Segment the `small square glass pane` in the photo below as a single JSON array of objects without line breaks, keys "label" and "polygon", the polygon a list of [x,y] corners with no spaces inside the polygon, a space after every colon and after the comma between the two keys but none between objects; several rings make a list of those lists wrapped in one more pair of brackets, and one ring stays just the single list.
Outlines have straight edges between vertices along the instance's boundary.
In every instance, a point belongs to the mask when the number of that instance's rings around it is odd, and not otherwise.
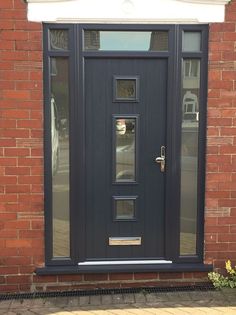
[{"label": "small square glass pane", "polygon": [[136,98],[136,79],[117,79],[116,82],[116,99],[122,99],[135,100]]},{"label": "small square glass pane", "polygon": [[50,49],[53,50],[68,50],[68,42],[69,38],[68,34],[68,30],[60,29],[53,29],[55,30],[50,30]]},{"label": "small square glass pane", "polygon": [[115,219],[118,220],[133,220],[135,216],[135,200],[133,199],[123,199],[125,200],[120,199],[119,200],[115,200],[116,210],[115,208],[116,212]]},{"label": "small square glass pane", "polygon": [[201,51],[201,32],[185,32],[183,33],[182,50],[185,52],[193,52]]}]

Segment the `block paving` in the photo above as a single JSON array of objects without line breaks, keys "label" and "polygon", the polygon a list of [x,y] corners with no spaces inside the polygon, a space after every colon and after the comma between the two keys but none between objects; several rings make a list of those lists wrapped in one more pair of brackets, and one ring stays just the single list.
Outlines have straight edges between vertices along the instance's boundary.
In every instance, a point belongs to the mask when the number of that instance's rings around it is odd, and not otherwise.
[{"label": "block paving", "polygon": [[29,299],[19,300],[6,300],[0,301],[0,315],[47,315],[51,314],[56,315],[117,315],[150,315],[154,314],[163,315],[205,315],[219,315],[223,314],[232,315],[236,315],[236,289],[230,289],[219,291],[170,292],[146,293],[145,291],[140,293],[99,295],[87,296],[62,297]]}]

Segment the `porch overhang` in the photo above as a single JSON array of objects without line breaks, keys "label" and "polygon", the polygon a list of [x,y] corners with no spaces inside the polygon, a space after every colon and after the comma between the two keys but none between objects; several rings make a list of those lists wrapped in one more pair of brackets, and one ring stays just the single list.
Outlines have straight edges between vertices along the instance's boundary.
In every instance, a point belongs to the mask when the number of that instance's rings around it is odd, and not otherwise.
[{"label": "porch overhang", "polygon": [[147,1],[139,0],[77,0],[26,0],[28,3],[28,20],[37,22],[72,23],[125,23],[166,24],[181,24],[186,23],[191,24],[220,22],[224,22],[225,6],[231,0],[145,0]]}]

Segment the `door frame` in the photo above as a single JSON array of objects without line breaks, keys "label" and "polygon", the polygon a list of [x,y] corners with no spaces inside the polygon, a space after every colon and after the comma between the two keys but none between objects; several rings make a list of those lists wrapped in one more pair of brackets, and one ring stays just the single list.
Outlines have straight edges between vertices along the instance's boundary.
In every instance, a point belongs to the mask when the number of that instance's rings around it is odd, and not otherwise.
[{"label": "door frame", "polygon": [[[45,144],[45,221],[46,233],[45,237],[46,263],[49,266],[77,265],[85,260],[85,225],[82,223],[78,232],[78,222],[85,222],[85,183],[86,179],[85,172],[86,159],[85,152],[85,113],[84,90],[84,59],[89,58],[145,58],[149,59],[164,58],[168,60],[166,143],[167,149],[167,158],[165,197],[165,215],[166,219],[165,229],[166,233],[165,238],[166,258],[174,263],[203,263],[203,250],[205,171],[206,108],[207,90],[207,61],[208,25],[140,25],[123,24],[119,25],[113,24],[44,24],[44,67],[49,70],[49,57],[54,55],[58,56],[69,55],[62,52],[52,53],[49,48],[48,33],[50,29],[68,29],[70,33],[70,76],[69,80],[70,100],[70,220],[70,237],[71,255],[68,259],[52,258],[52,184],[50,158],[51,160],[50,135],[50,112],[49,108],[50,90],[50,71],[46,70],[44,76],[45,106],[44,110]],[[198,199],[199,197],[197,224],[198,231],[197,238],[197,255],[180,257],[179,252],[179,246],[180,224],[176,224],[180,219],[180,157],[182,109],[180,105],[181,95],[181,62],[183,57],[189,57],[201,58],[201,74],[200,111],[201,119],[199,129],[199,136],[200,141],[198,161],[199,165],[198,180]],[[128,51],[83,51],[83,32],[85,30],[104,30],[151,31],[160,30],[169,32],[169,50],[161,52],[150,51],[146,52]],[[202,53],[183,53],[181,48],[183,30],[202,32]],[[135,264],[135,270],[157,270],[163,267],[158,265],[141,265]],[[99,266],[80,266],[78,270],[82,272],[91,271],[102,271],[105,267]],[[128,266],[122,265],[115,265],[104,269],[112,271],[133,269],[132,263]]]}]

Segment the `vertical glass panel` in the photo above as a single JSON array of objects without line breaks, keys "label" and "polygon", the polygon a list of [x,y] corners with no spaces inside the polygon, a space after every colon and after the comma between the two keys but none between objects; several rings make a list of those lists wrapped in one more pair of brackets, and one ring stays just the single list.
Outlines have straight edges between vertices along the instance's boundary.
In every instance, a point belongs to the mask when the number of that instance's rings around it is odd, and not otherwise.
[{"label": "vertical glass panel", "polygon": [[68,50],[68,30],[58,29],[53,29],[55,30],[50,30],[50,49],[53,50]]},{"label": "vertical glass panel", "polygon": [[183,33],[182,50],[185,51],[189,52],[196,51],[201,51],[201,32],[185,32]]},{"label": "vertical glass panel", "polygon": [[115,202],[115,219],[118,220],[133,220],[135,216],[135,200],[133,199],[116,199]]},{"label": "vertical glass panel", "polygon": [[84,50],[99,50],[104,51],[109,50],[114,51],[112,50],[121,51],[119,50],[128,51],[168,51],[168,31],[106,31],[88,30],[84,30]]},{"label": "vertical glass panel", "polygon": [[136,166],[135,165],[135,154],[136,148],[135,150],[136,143],[135,145],[136,122],[136,118],[124,118],[120,117],[115,119],[116,139],[115,143],[116,145],[115,150],[116,154],[115,163],[115,171],[116,173],[115,178],[117,182],[135,181],[136,177],[135,170]]},{"label": "vertical glass panel", "polygon": [[116,82],[116,98],[124,100],[127,99],[135,100],[136,98],[136,80],[134,79],[117,79]]},{"label": "vertical glass panel", "polygon": [[53,225],[53,257],[70,257],[69,209],[69,100],[68,77],[69,67],[68,58],[60,57],[51,58],[51,120],[51,144],[52,166],[52,203]]},{"label": "vertical glass panel", "polygon": [[198,148],[199,126],[199,104],[200,82],[200,60],[194,59],[183,59],[182,100],[182,124],[181,147],[181,209],[180,228],[181,232],[180,239],[180,255],[196,255],[197,212],[197,185],[198,163]]}]

